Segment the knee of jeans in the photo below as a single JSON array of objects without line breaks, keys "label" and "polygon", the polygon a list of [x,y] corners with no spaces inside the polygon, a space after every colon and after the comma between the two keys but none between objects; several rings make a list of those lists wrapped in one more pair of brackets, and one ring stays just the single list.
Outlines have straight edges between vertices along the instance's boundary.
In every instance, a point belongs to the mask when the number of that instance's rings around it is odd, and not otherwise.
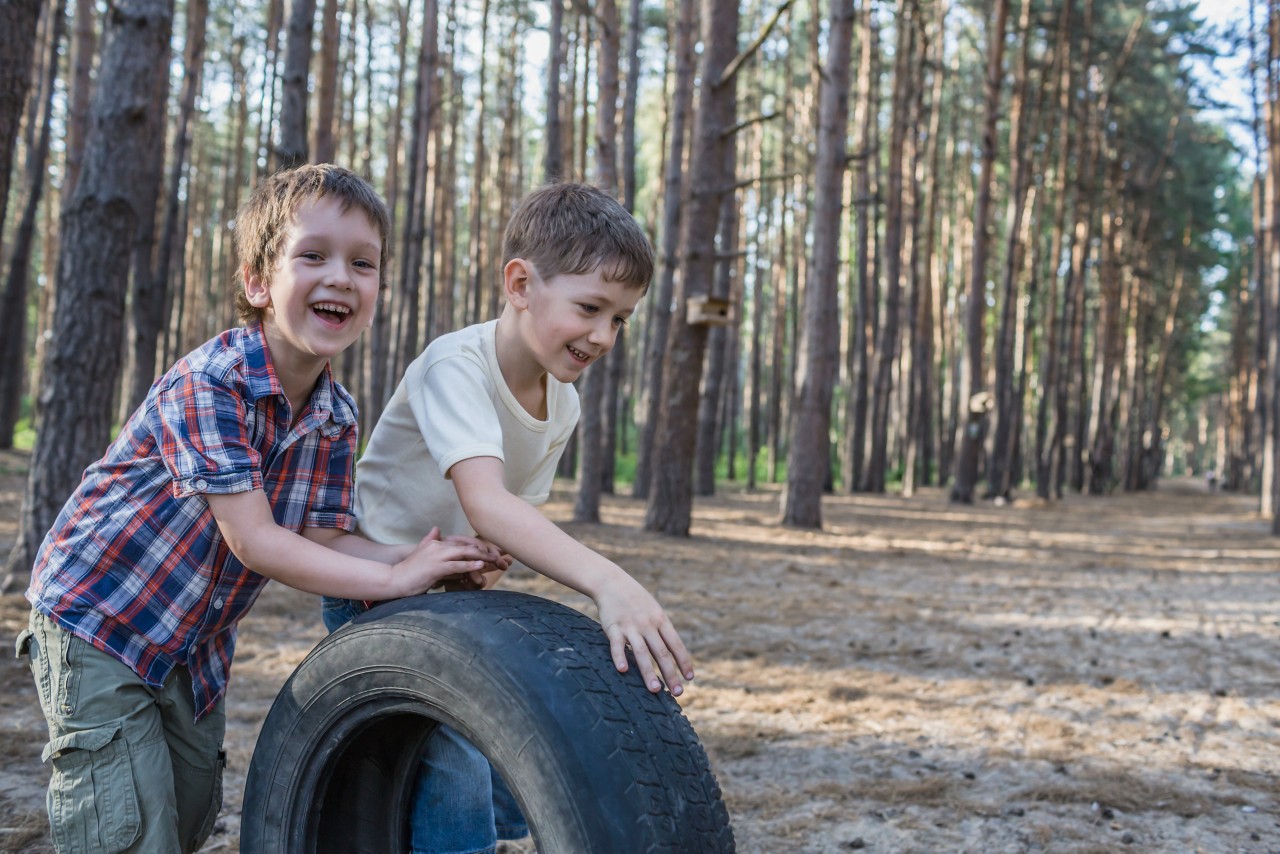
[{"label": "knee of jeans", "polygon": [[52,773],[47,797],[52,834],[58,850],[72,851],[119,852],[131,846],[141,834],[142,822],[131,752],[117,721],[97,728],[68,733],[51,740],[44,749],[41,761],[52,761]]}]

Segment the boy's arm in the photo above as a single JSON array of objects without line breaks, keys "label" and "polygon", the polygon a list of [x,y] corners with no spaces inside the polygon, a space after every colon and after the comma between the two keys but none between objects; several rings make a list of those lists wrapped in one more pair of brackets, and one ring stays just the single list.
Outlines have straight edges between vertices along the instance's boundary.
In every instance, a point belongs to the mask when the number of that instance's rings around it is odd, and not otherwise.
[{"label": "boy's arm", "polygon": [[479,535],[536,571],[591,597],[596,603],[604,631],[609,638],[614,664],[620,672],[628,669],[624,647],[630,644],[645,682],[653,692],[662,689],[653,660],[674,696],[682,693],[682,679],[693,679],[692,660],[674,627],[657,601],[618,565],[573,539],[528,503],[508,491],[503,480],[503,461],[493,457],[472,457],[456,463],[449,472],[467,517]]},{"label": "boy's arm", "polygon": [[305,592],[338,597],[376,601],[416,594],[451,576],[482,571],[489,553],[477,544],[467,545],[456,540],[442,541],[435,529],[407,555],[392,563],[393,553],[382,553],[386,559],[372,559],[368,555],[379,553],[358,547],[363,555],[344,554],[277,525],[263,490],[229,494],[206,494],[206,499],[222,535],[234,555],[251,570]]},{"label": "boy's arm", "polygon": [[[306,527],[301,533],[305,538],[346,555],[394,565],[409,557],[418,546],[411,544],[381,544],[368,539],[362,535],[334,528]],[[476,577],[471,580],[486,587],[492,586],[511,563],[511,556],[502,554],[499,549],[483,539],[461,535],[449,535],[438,538],[446,543],[458,546],[473,548],[484,554],[484,566],[480,573],[483,579]]]}]

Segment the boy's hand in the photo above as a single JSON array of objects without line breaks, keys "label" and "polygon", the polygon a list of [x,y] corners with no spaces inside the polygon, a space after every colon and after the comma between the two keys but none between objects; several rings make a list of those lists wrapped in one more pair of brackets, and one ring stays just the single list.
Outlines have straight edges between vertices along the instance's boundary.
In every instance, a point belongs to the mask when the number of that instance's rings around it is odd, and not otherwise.
[{"label": "boy's hand", "polygon": [[470,578],[448,579],[445,583],[445,590],[467,590],[488,589],[494,587],[514,561],[511,555],[502,553],[498,547],[482,537],[475,537],[460,535],[450,535],[444,538],[445,542],[465,546],[474,546],[486,551],[490,555],[486,560],[478,584]]},{"label": "boy's hand", "polygon": [[660,691],[664,680],[673,697],[683,694],[683,681],[694,679],[692,659],[672,623],[656,600],[641,585],[628,575],[623,575],[604,588],[596,598],[601,624],[610,642],[612,658],[618,671],[625,672],[629,669],[625,647],[630,646],[646,685],[652,693]]},{"label": "boy's hand", "polygon": [[495,548],[472,538],[451,537],[447,540],[442,539],[438,528],[433,528],[409,555],[395,565],[393,575],[398,585],[404,587],[399,596],[413,595],[424,592],[445,579],[459,578],[478,586],[483,584],[485,567],[501,557]]}]

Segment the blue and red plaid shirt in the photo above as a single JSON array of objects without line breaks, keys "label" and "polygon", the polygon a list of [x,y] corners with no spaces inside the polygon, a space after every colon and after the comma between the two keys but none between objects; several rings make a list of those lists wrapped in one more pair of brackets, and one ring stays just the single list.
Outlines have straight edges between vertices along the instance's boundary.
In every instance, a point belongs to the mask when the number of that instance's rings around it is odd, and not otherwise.
[{"label": "blue and red plaid shirt", "polygon": [[65,629],[127,664],[147,683],[159,687],[176,665],[190,668],[197,719],[213,708],[225,692],[236,639],[236,626],[267,581],[232,555],[203,496],[264,489],[278,525],[297,532],[305,527],[353,529],[353,467],[357,451],[356,404],[326,369],[292,429],[290,407],[274,371],[260,324],[229,330],[183,358],[157,382],[102,459],[90,466],[40,547],[26,596],[32,605]]}]

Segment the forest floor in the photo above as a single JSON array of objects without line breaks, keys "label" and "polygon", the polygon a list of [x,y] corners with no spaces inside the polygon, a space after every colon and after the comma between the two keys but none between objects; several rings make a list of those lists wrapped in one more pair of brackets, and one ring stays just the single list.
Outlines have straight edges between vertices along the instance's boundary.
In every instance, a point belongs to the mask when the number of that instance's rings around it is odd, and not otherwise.
[{"label": "forest floor", "polygon": [[[572,535],[617,560],[660,597],[696,658],[697,680],[680,702],[706,747],[721,784],[740,850],[747,852],[1072,852],[1133,851],[1280,852],[1280,546],[1247,497],[1209,492],[1202,482],[1175,480],[1148,494],[953,507],[940,490],[914,496],[840,496],[826,499],[824,532],[800,532],[779,527],[776,489],[698,500],[691,539],[672,539],[639,531],[644,508],[626,497],[606,499],[603,526],[571,524],[569,494],[559,492],[547,509]],[[206,851],[236,851],[241,794],[257,731],[280,684],[323,634],[315,598],[271,584],[245,622],[228,700],[226,807]],[[46,736],[28,670],[7,653],[0,657],[0,851],[48,852],[42,790],[49,771],[38,760]],[[0,551],[13,541],[26,457],[0,452]],[[522,570],[504,583],[592,611],[584,598]],[[21,594],[0,596],[0,635],[7,648],[27,616]]]}]

